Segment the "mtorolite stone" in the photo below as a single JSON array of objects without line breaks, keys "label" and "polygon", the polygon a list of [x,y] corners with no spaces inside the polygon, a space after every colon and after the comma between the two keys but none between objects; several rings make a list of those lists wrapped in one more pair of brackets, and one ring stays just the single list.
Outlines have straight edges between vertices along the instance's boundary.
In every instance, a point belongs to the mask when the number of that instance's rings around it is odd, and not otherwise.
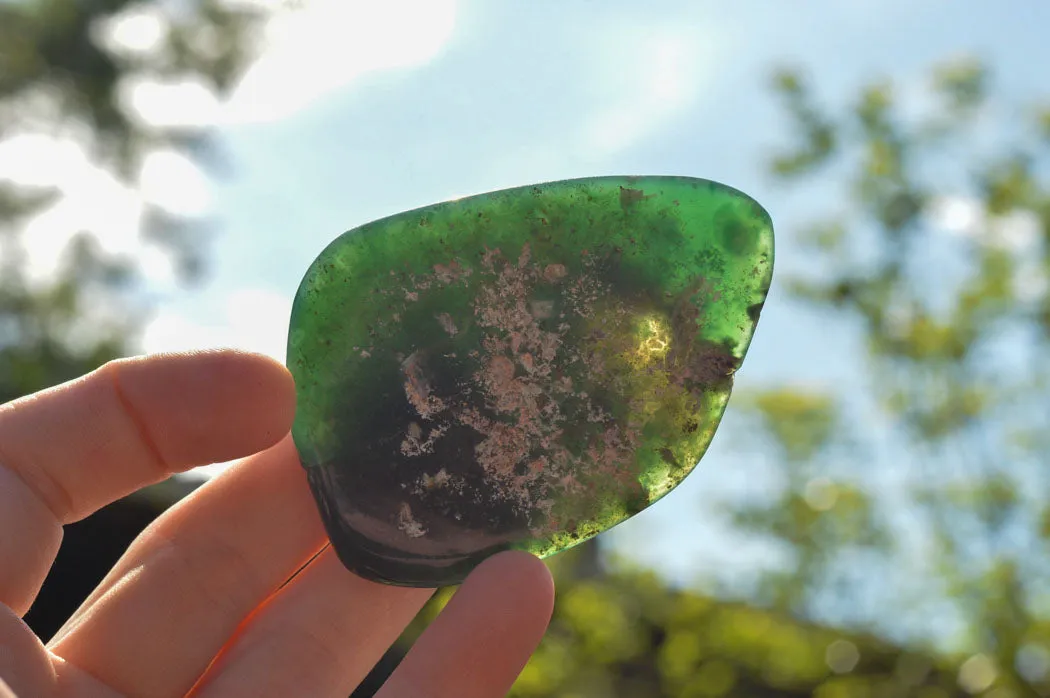
[{"label": "mtorolite stone", "polygon": [[294,302],[287,361],[297,385],[298,407],[292,434],[333,546],[346,566],[366,578],[398,585],[433,586],[457,584],[484,558],[509,547],[547,556],[581,542],[645,509],[678,485],[700,460],[716,430],[769,288],[773,264],[773,233],[769,215],[751,198],[720,183],[684,177],[601,177],[530,186],[469,197],[392,216],[349,231],[330,244],[307,271]]}]

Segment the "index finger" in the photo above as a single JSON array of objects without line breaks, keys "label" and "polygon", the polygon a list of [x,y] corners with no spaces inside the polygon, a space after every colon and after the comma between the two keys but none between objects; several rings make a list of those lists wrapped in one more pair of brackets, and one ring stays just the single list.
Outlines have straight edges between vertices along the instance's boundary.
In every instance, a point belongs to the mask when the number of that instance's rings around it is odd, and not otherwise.
[{"label": "index finger", "polygon": [[61,541],[61,525],[81,518],[128,493],[195,466],[234,459],[268,448],[287,434],[294,412],[294,386],[285,367],[263,356],[230,350],[129,359],[112,362],[84,377],[0,407],[0,601],[22,615],[41,585]]}]

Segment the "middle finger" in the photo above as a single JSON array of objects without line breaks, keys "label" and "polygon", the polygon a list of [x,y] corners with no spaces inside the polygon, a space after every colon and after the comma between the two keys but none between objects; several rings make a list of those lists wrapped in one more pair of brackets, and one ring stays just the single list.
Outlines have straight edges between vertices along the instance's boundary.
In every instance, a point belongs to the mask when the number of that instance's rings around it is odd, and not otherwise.
[{"label": "middle finger", "polygon": [[291,440],[287,438],[272,449],[243,460],[168,511],[142,533],[96,591],[48,645],[53,652],[125,694],[147,697],[184,696],[241,622],[325,544],[325,535]]}]

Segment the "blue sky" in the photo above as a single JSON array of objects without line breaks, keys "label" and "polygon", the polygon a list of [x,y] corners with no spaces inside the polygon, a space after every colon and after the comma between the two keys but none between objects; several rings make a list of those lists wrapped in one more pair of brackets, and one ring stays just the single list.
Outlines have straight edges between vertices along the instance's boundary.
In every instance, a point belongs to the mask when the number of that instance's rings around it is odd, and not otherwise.
[{"label": "blue sky", "polygon": [[[232,344],[282,357],[291,299],[306,267],[329,241],[345,230],[379,217],[456,196],[542,181],[601,174],[682,174],[723,181],[756,197],[771,213],[778,231],[778,272],[806,270],[808,259],[793,243],[792,231],[811,216],[836,210],[838,191],[826,185],[796,191],[776,185],[763,169],[772,147],[789,142],[786,119],[767,88],[770,70],[779,65],[798,65],[810,74],[824,101],[841,105],[867,80],[891,75],[908,107],[922,109],[924,82],[934,61],[971,53],[994,66],[1003,105],[1050,92],[1044,75],[1050,62],[1050,4],[1041,1],[855,0],[696,2],[598,0],[507,2],[472,0],[390,0],[384,3],[314,0],[275,19],[259,61],[227,104],[214,104],[198,86],[182,85],[167,91],[140,86],[131,99],[140,112],[155,118],[218,123],[218,146],[230,168],[224,176],[208,178],[175,153],[158,153],[142,172],[143,195],[175,210],[208,214],[217,224],[206,282],[191,290],[173,283],[156,251],[133,241],[141,196],[93,169],[71,145],[30,139],[0,145],[0,177],[60,183],[68,199],[27,231],[34,263],[46,275],[68,235],[83,227],[95,231],[108,249],[132,251],[144,259],[157,307],[140,343],[146,352]],[[746,488],[762,469],[760,455],[722,432],[693,476],[658,505],[615,530],[609,538],[633,558],[683,582],[746,571],[772,551],[735,538],[714,515],[714,503]],[[738,391],[779,381],[826,386],[857,384],[860,347],[849,329],[789,303],[775,284],[748,357],[738,377]],[[148,44],[164,26],[154,17],[141,16],[113,30],[127,45]]]},{"label": "blue sky", "polygon": [[[835,208],[833,188],[808,188],[804,194],[776,186],[762,168],[772,146],[787,143],[786,121],[768,90],[768,73],[775,65],[797,65],[807,70],[829,104],[850,99],[863,81],[889,75],[900,82],[903,99],[919,101],[930,64],[966,52],[988,59],[995,66],[1004,101],[1039,93],[1043,65],[1050,63],[1044,29],[1050,25],[1050,6],[1040,2],[1013,3],[883,0],[805,3],[754,2],[437,2],[418,23],[392,10],[377,18],[352,3],[316,21],[329,28],[321,33],[304,20],[301,37],[287,32],[283,49],[251,75],[234,99],[219,143],[233,170],[210,186],[211,212],[221,223],[206,285],[194,291],[169,293],[144,341],[150,350],[232,342],[281,355],[291,297],[305,268],[324,245],[344,230],[384,215],[457,196],[539,181],[612,173],[683,174],[724,181],[753,195],[770,210],[778,229],[778,267],[803,270],[807,260],[792,244],[791,229],[810,215]],[[659,505],[617,529],[610,538],[633,557],[684,583],[748,567],[769,549],[737,540],[718,522],[712,504],[744,486],[757,470],[740,466],[743,455],[727,438],[718,437],[697,471]],[[856,380],[857,337],[785,301],[775,286],[738,383],[738,391],[773,381],[827,385]],[[384,55],[361,59],[363,48],[333,29],[341,21]],[[305,84],[317,59],[328,62],[316,87]],[[294,49],[306,37],[308,52]]]}]

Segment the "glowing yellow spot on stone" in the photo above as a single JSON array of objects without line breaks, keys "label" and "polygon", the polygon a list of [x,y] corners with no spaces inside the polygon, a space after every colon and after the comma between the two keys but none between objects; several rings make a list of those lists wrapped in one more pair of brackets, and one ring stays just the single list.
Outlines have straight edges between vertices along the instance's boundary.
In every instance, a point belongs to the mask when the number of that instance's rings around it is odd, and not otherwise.
[{"label": "glowing yellow spot on stone", "polygon": [[670,347],[670,333],[668,325],[664,319],[655,315],[649,315],[642,317],[639,326],[640,342],[636,353],[643,365],[662,359],[667,355]]}]

